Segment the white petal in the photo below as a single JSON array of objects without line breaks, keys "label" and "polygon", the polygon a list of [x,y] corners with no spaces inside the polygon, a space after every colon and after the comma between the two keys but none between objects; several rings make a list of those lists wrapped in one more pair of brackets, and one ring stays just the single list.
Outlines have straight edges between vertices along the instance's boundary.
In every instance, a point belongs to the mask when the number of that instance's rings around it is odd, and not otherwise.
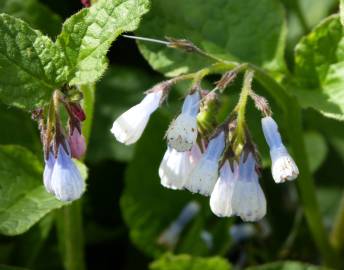
[{"label": "white petal", "polygon": [[203,156],[202,158],[191,172],[185,184],[186,189],[194,193],[198,193],[207,196],[209,196],[213,190],[215,184],[218,176],[218,161],[209,160]]},{"label": "white petal", "polygon": [[196,116],[192,116],[187,114],[182,113],[172,122],[168,129],[167,133],[167,137],[168,145],[173,148],[180,152],[189,151],[196,142],[197,136],[197,120]]},{"label": "white petal", "polygon": [[127,111],[117,118],[113,124],[111,131],[118,141],[127,145],[135,143],[141,136],[149,120],[150,114],[145,108],[145,107],[140,104],[138,104]]},{"label": "white petal", "polygon": [[227,160],[226,163],[222,166],[219,177],[211,194],[210,201],[210,208],[214,214],[220,217],[229,217],[233,215],[232,204],[232,199],[234,186],[236,179],[238,175],[238,169],[235,165],[233,173]]},{"label": "white petal", "polygon": [[114,122],[111,131],[118,141],[127,145],[135,143],[141,136],[148,122],[150,116],[158,107],[161,99],[162,93],[161,91],[147,94],[145,98],[138,104],[134,106],[124,113],[117,118]]},{"label": "white petal", "polygon": [[290,155],[289,154],[285,147],[279,147],[281,148],[276,148],[271,150],[270,153],[272,162],[272,166],[271,167],[273,179],[274,179],[276,183],[282,183],[288,180],[290,181],[295,179],[299,175],[299,171],[294,161]]},{"label": "white petal", "polygon": [[257,221],[261,219],[265,216],[266,212],[266,201],[265,196],[260,186],[258,181],[242,181],[240,180],[235,182],[233,193],[232,204],[233,210],[236,215],[240,216],[243,221],[251,221],[249,222]]},{"label": "white petal", "polygon": [[159,170],[159,175],[161,179],[161,184],[167,188],[176,189],[183,189],[186,180],[192,168],[190,157],[190,152],[178,152],[174,149],[168,148],[160,165]]}]

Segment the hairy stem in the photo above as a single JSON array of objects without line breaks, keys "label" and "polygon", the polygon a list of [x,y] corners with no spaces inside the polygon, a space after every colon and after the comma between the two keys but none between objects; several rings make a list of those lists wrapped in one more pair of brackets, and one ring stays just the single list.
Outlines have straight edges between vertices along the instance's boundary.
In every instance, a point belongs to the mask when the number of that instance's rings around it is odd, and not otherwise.
[{"label": "hairy stem", "polygon": [[[82,199],[80,199],[59,210],[58,219],[58,224],[59,244],[64,264],[66,270],[82,270],[86,269],[85,265],[84,254],[83,225],[82,218]],[[87,117],[83,124],[82,130],[86,141],[88,143],[90,135],[93,116],[94,104],[95,86],[92,84],[80,86],[84,96],[83,103],[83,107]]]}]

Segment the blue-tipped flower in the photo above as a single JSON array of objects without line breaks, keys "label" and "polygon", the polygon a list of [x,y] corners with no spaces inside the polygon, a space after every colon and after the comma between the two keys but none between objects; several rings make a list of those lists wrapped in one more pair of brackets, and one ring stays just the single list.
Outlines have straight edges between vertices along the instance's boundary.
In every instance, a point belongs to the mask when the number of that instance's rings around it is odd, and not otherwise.
[{"label": "blue-tipped flower", "polygon": [[56,198],[62,201],[72,201],[80,198],[84,191],[85,185],[79,171],[70,156],[66,152],[60,144],[58,154],[54,167],[51,178],[51,187]]},{"label": "blue-tipped flower", "polygon": [[[142,101],[125,112],[116,119],[113,124],[111,131],[118,141],[127,145],[135,143],[141,136],[147,124],[151,114],[159,107],[163,94],[163,88],[161,87],[156,89],[156,91],[153,91],[147,94]],[[155,86],[159,87],[159,85]]]},{"label": "blue-tipped flower", "polygon": [[281,183],[287,180],[294,180],[299,175],[299,171],[294,161],[283,144],[276,122],[270,117],[263,117],[262,120],[262,126],[263,132],[270,149],[270,153],[272,164],[271,169],[273,178],[276,183]]},{"label": "blue-tipped flower", "polygon": [[233,214],[240,216],[243,221],[249,221],[253,222],[261,219],[265,216],[266,212],[266,201],[265,196],[260,186],[258,179],[258,175],[255,168],[256,162],[254,158],[250,152],[245,162],[242,154],[242,156],[239,165],[239,172],[238,179],[235,183],[233,193],[232,202]]},{"label": "blue-tipped flower", "polygon": [[227,160],[220,170],[220,175],[216,183],[213,191],[210,198],[210,208],[214,214],[220,217],[229,217],[233,215],[232,202],[233,193],[235,182],[237,181],[238,173],[238,167],[237,163],[234,163],[234,170],[233,172],[228,161]]},{"label": "blue-tipped flower", "polygon": [[193,170],[191,172],[186,182],[185,187],[192,192],[201,194],[207,196],[209,196],[213,190],[215,184],[218,177],[219,160],[224,150],[225,146],[225,136],[222,130],[217,136],[210,140],[209,144],[204,154]]},{"label": "blue-tipped flower", "polygon": [[43,181],[46,191],[54,195],[54,192],[51,185],[52,175],[55,162],[55,160],[54,156],[52,152],[49,152],[49,155],[47,160],[45,160],[45,164],[43,176]]},{"label": "blue-tipped flower", "polygon": [[181,114],[171,123],[167,131],[167,137],[168,145],[173,148],[179,152],[189,151],[195,143],[197,138],[197,115],[199,111],[200,103],[200,95],[197,91],[186,97],[183,105]]},{"label": "blue-tipped flower", "polygon": [[179,239],[180,234],[185,227],[197,214],[200,210],[200,206],[197,202],[191,201],[183,208],[180,214],[175,221],[173,221],[167,229],[163,231],[158,240],[158,243],[166,246],[170,248],[172,248],[175,246]]}]

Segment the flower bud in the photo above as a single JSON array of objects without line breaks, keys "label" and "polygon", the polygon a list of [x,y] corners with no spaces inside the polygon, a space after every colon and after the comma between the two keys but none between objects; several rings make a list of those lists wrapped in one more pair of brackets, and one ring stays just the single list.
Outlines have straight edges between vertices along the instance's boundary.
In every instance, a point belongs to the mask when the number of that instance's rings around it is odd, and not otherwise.
[{"label": "flower bud", "polygon": [[271,169],[273,178],[276,183],[281,183],[287,180],[293,180],[298,177],[299,171],[294,161],[283,144],[276,122],[270,117],[264,117],[262,120],[262,126],[263,132],[270,149],[270,153],[272,164]]},{"label": "flower bud", "polygon": [[167,133],[167,137],[168,145],[173,148],[180,152],[189,151],[195,143],[197,138],[197,115],[199,110],[200,96],[197,90],[194,93],[189,95],[186,97],[183,105],[181,114],[172,122],[168,129]]},{"label": "flower bud", "polygon": [[45,165],[43,175],[43,181],[46,191],[52,194],[54,194],[54,192],[51,186],[52,174],[55,162],[55,160],[54,156],[52,152],[49,152],[48,158],[49,159],[45,160]]},{"label": "flower bud", "polygon": [[256,162],[251,153],[250,153],[245,162],[242,154],[242,156],[239,165],[239,172],[238,179],[239,180],[235,181],[233,192],[232,204],[233,214],[240,216],[243,221],[251,221],[249,222],[257,221],[261,219],[265,216],[266,212],[266,201],[265,196],[260,186],[258,179],[258,175],[255,169]]},{"label": "flower bud", "polygon": [[159,168],[159,175],[161,179],[161,184],[167,188],[174,189],[183,189],[188,176],[198,160],[200,158],[201,154],[200,150],[197,144],[195,144],[191,151],[183,152],[177,152],[176,150],[169,147],[168,148],[164,156]]},{"label": "flower bud", "polygon": [[213,191],[210,198],[210,205],[212,212],[216,215],[220,217],[229,217],[233,215],[232,204],[232,200],[234,185],[237,180],[238,174],[238,167],[236,163],[234,165],[234,170],[233,172],[227,160],[220,170],[220,175],[216,183]]},{"label": "flower bud", "polygon": [[64,201],[72,201],[80,198],[84,191],[85,185],[79,171],[69,155],[65,151],[64,149],[60,144],[57,158],[54,167],[51,178],[51,187],[57,199]]},{"label": "flower bud", "polygon": [[79,159],[85,154],[86,148],[86,144],[84,136],[81,134],[77,128],[74,128],[72,132],[72,135],[69,136],[68,141],[70,148],[72,157],[78,159]]},{"label": "flower bud", "polygon": [[225,147],[225,137],[224,132],[220,132],[215,138],[211,139],[207,148],[205,152],[200,160],[195,167],[191,172],[186,182],[185,187],[192,192],[201,194],[206,196],[210,195],[213,189],[218,176],[218,163],[221,156]]},{"label": "flower bud", "polygon": [[117,118],[114,122],[111,131],[118,141],[127,145],[135,143],[141,136],[147,124],[151,114],[158,108],[163,94],[163,89],[159,90],[148,93],[140,103],[134,106]]}]

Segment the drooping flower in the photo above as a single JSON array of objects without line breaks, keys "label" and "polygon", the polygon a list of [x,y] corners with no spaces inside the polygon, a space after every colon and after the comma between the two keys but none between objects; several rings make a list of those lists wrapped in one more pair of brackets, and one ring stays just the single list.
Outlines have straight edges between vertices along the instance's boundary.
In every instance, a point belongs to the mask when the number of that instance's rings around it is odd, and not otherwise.
[{"label": "drooping flower", "polygon": [[240,160],[238,180],[235,182],[233,191],[232,202],[232,210],[235,215],[240,216],[243,221],[248,221],[253,222],[261,219],[265,216],[266,212],[266,201],[265,196],[260,186],[258,178],[259,178],[255,168],[256,162],[252,154],[250,153],[245,162],[243,154]]},{"label": "drooping flower", "polygon": [[172,248],[175,246],[179,239],[179,237],[182,231],[185,227],[197,214],[200,210],[200,206],[197,202],[191,201],[183,208],[180,214],[175,221],[172,222],[169,227],[168,227],[163,231],[158,240],[158,244],[164,245],[170,248]]},{"label": "drooping flower", "polygon": [[85,185],[83,180],[78,169],[71,158],[66,152],[64,148],[60,144],[58,151],[58,155],[54,167],[51,178],[51,187],[53,191],[56,198],[62,201],[72,201],[80,198],[83,193],[85,189]]},{"label": "drooping flower", "polygon": [[186,182],[185,187],[190,191],[195,193],[199,193],[206,196],[209,196],[213,190],[215,184],[218,177],[218,172],[219,160],[224,150],[225,146],[225,136],[223,130],[215,138],[211,139],[205,152],[200,160],[195,167],[191,172]]},{"label": "drooping flower", "polygon": [[272,164],[271,168],[272,172],[272,176],[276,183],[281,183],[287,180],[294,180],[299,175],[299,171],[293,159],[288,152],[282,141],[276,122],[269,116],[262,118],[262,126],[263,132],[270,149],[270,153]]},{"label": "drooping flower", "polygon": [[161,184],[166,187],[172,189],[183,189],[188,176],[198,160],[200,159],[201,153],[199,148],[196,143],[190,151],[182,152],[178,152],[174,149],[169,147],[168,148],[164,156],[159,168],[159,175],[161,180]]},{"label": "drooping flower", "polygon": [[233,215],[232,203],[232,199],[235,182],[237,181],[238,173],[238,168],[237,163],[234,163],[234,170],[233,172],[228,161],[226,161],[222,167],[220,171],[220,175],[216,183],[213,191],[210,198],[210,208],[214,214],[220,217],[229,217]]},{"label": "drooping flower", "polygon": [[74,128],[71,135],[69,136],[68,141],[70,148],[72,157],[78,159],[79,159],[85,154],[86,148],[86,144],[84,136],[81,134],[77,128]]},{"label": "drooping flower", "polygon": [[178,151],[182,152],[190,150],[195,143],[197,138],[197,115],[199,111],[200,103],[200,95],[197,90],[192,94],[188,95],[185,99],[182,109],[181,113],[170,125],[167,131],[167,137],[168,145]]},{"label": "drooping flower", "polygon": [[163,90],[161,88],[159,91],[155,91],[148,93],[140,103],[134,106],[118,117],[114,122],[111,131],[118,141],[127,145],[135,143],[141,136],[147,124],[151,114],[158,108],[163,94]]},{"label": "drooping flower", "polygon": [[48,158],[49,159],[45,160],[45,165],[43,175],[43,181],[46,191],[54,195],[54,192],[51,185],[52,175],[55,162],[55,160],[54,156],[52,152],[49,152]]}]

